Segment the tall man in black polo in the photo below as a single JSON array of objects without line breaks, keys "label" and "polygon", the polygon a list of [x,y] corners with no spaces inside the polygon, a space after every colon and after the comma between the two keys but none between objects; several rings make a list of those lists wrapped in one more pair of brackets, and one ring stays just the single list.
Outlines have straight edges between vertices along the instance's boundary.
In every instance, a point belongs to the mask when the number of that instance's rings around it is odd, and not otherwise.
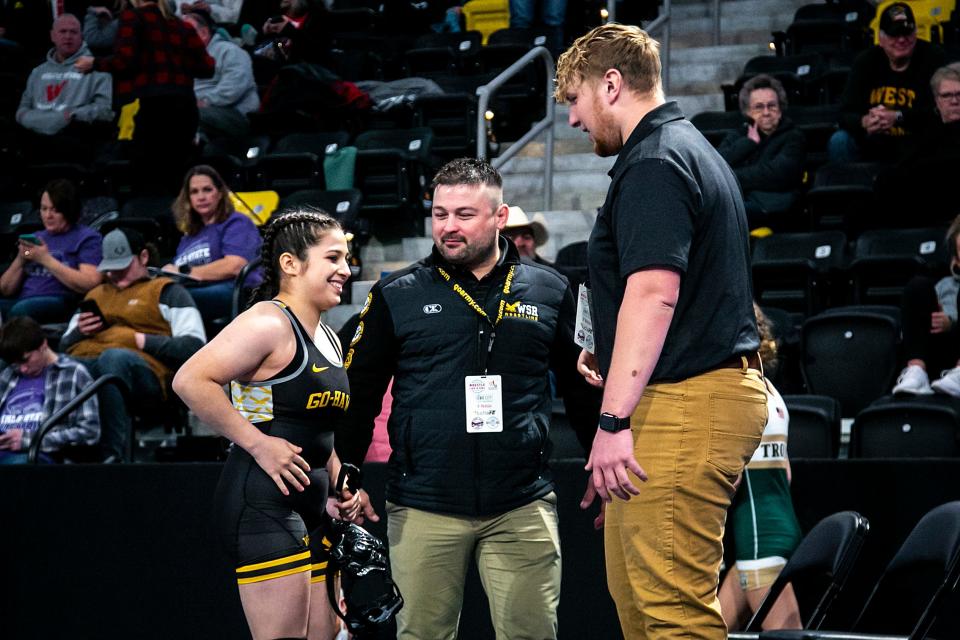
[{"label": "tall man in black polo", "polygon": [[589,448],[599,397],[576,373],[578,351],[572,337],[575,308],[568,282],[553,269],[520,258],[515,246],[499,234],[507,219],[500,174],[483,160],[459,159],[446,164],[434,178],[432,217],[434,249],[429,257],[378,282],[367,300],[345,358],[352,390],[352,404],[335,438],[341,460],[358,463],[363,459],[388,381],[393,376],[393,404],[388,426],[391,448],[387,489],[388,533],[393,576],[406,601],[398,617],[398,638],[439,640],[456,637],[467,566],[474,557],[486,590],[497,638],[555,638],[560,584],[560,554],[554,486],[548,466],[551,396],[548,372],[552,367],[567,404],[568,414]]},{"label": "tall man in black polo", "polygon": [[724,160],[682,115],[676,104],[663,102],[658,44],[637,27],[607,23],[578,39],[557,63],[557,99],[570,103],[570,124],[588,132],[599,156],[620,155],[610,173],[612,181],[588,244],[595,353],[583,352],[578,366],[588,381],[604,388],[602,410],[587,469],[593,472],[582,506],[587,508],[597,492],[605,501],[605,550],[608,581],[626,638],[727,638],[716,594],[724,524],[735,480],[759,443],[766,417],[766,399],[757,354],[759,341],[752,309],[746,218],[737,181]]}]

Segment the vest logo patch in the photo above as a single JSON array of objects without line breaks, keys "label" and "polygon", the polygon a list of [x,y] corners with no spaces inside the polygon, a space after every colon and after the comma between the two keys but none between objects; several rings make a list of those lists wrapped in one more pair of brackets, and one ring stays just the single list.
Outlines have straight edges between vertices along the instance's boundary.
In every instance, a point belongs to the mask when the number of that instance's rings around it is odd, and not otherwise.
[{"label": "vest logo patch", "polygon": [[350,343],[351,347],[355,345],[361,338],[363,334],[364,330],[364,324],[361,320],[358,325],[353,338]]},{"label": "vest logo patch", "polygon": [[423,306],[423,310],[424,314],[436,314],[441,312],[442,308],[441,304],[428,304]]},{"label": "vest logo patch", "polygon": [[520,301],[510,303],[505,303],[503,317],[515,318],[535,321],[539,321],[539,317],[538,306]]},{"label": "vest logo patch", "polygon": [[133,299],[128,300],[128,306],[132,306],[140,304],[140,300],[136,298],[131,298]]},{"label": "vest logo patch", "polygon": [[364,304],[360,312],[359,317],[361,319],[366,315],[370,308],[372,301],[372,293],[368,293]]}]

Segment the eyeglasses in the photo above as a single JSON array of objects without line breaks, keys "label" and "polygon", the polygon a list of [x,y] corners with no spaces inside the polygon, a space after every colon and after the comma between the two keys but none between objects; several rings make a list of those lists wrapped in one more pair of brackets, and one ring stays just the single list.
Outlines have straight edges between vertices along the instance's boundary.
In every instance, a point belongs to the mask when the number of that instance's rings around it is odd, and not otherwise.
[{"label": "eyeglasses", "polygon": [[946,92],[938,93],[938,98],[945,101],[951,101],[960,100],[960,90],[955,92]]},{"label": "eyeglasses", "polygon": [[764,112],[762,111],[778,112],[780,108],[778,103],[770,102],[772,103],[760,103],[754,104],[749,107],[752,112]]}]

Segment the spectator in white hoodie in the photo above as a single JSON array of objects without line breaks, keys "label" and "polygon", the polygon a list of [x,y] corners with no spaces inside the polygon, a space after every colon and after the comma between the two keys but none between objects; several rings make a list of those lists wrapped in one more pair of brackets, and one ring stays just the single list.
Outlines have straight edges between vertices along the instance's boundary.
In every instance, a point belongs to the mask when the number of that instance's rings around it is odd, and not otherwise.
[{"label": "spectator in white hoodie", "polygon": [[[74,69],[74,63],[82,56],[89,56],[90,52],[83,42],[80,21],[71,14],[63,14],[54,21],[50,36],[54,46],[47,55],[47,60],[32,71],[27,81],[15,119],[28,133],[32,144],[24,146],[40,155],[47,155],[46,149],[51,148],[44,139],[56,136],[57,156],[72,155],[71,150],[81,154],[89,150],[90,141],[105,140],[114,116],[112,108],[112,79],[109,74],[97,72],[85,75]],[[39,148],[33,143],[40,142]]]},{"label": "spectator in white hoodie", "polygon": [[215,60],[215,72],[212,78],[194,80],[194,88],[200,115],[199,130],[202,136],[209,138],[229,137],[246,134],[250,125],[245,114],[258,110],[260,103],[254,78],[251,59],[248,53],[215,30],[215,25],[209,13],[201,10],[184,13],[183,20],[193,27],[206,47],[208,54]]}]

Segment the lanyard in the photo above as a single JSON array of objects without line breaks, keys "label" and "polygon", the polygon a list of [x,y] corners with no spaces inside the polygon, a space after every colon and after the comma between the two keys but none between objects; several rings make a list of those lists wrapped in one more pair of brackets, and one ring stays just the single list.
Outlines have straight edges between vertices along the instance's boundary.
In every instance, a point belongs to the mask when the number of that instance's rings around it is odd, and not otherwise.
[{"label": "lanyard", "polygon": [[466,305],[485,319],[490,328],[489,338],[485,349],[483,347],[483,338],[485,329],[482,325],[479,330],[478,341],[478,352],[480,356],[480,367],[486,376],[489,356],[492,351],[496,336],[496,327],[501,322],[506,304],[505,296],[510,294],[517,265],[511,265],[502,289],[502,294],[499,301],[496,320],[491,320],[489,315],[460,284],[455,281],[448,272],[441,267],[437,266],[437,271],[445,281],[451,284],[454,292],[463,300]]}]

